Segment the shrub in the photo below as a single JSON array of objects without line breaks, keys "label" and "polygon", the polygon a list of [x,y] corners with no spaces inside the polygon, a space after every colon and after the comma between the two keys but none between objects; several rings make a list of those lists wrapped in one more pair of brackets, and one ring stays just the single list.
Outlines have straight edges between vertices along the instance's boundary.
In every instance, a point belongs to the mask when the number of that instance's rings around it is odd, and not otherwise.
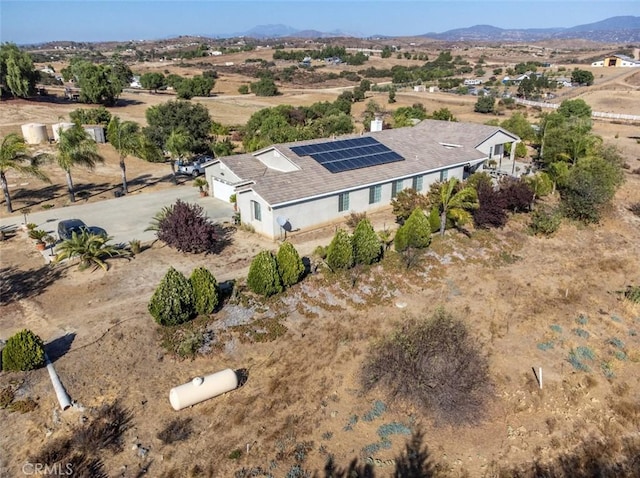
[{"label": "shrub", "polygon": [[189,279],[193,291],[195,306],[195,311],[199,314],[209,314],[213,312],[218,304],[219,299],[218,294],[218,287],[216,279],[210,271],[203,267],[194,269]]},{"label": "shrub", "polygon": [[270,251],[262,251],[254,257],[251,263],[247,281],[248,287],[255,293],[267,297],[282,292],[283,288],[279,274],[276,259]]},{"label": "shrub", "polygon": [[505,206],[507,209],[515,212],[528,211],[531,207],[534,197],[534,193],[528,184],[521,179],[509,178],[501,181],[499,190],[505,201]]},{"label": "shrub", "polygon": [[178,200],[166,214],[164,218],[159,222],[157,237],[171,247],[173,247],[182,252],[196,253],[211,252],[215,250],[217,242],[216,225],[208,218],[205,215],[202,207],[196,204],[191,204]]},{"label": "shrub", "polygon": [[328,248],[326,259],[328,265],[333,271],[351,268],[354,263],[353,248],[351,239],[348,233],[342,229],[338,229]]},{"label": "shrub", "polygon": [[623,181],[624,177],[620,162],[613,152],[609,158],[607,150],[603,152],[604,157],[596,157],[579,160],[577,164],[571,168],[566,183],[561,191],[561,196],[567,216],[587,223],[599,221],[604,206],[612,200],[616,191]]},{"label": "shrub", "polygon": [[30,330],[24,329],[9,338],[2,352],[2,369],[8,371],[29,371],[41,367],[45,361],[45,355],[44,346],[42,340]]},{"label": "shrub", "polygon": [[238,88],[238,93],[244,95],[248,94],[249,92],[249,85],[243,84]]},{"label": "shrub", "polygon": [[281,280],[284,287],[289,287],[299,282],[305,270],[303,262],[294,246],[288,242],[284,242],[279,249],[276,258],[278,272]]},{"label": "shrub", "polygon": [[486,400],[491,390],[488,361],[481,353],[476,339],[470,336],[464,324],[440,309],[432,317],[425,319],[408,318],[392,334],[373,347],[365,361],[360,376],[362,387],[367,392],[376,387],[383,387],[391,397],[407,400],[420,409],[431,412],[439,423],[459,425],[476,421],[484,410]]},{"label": "shrub", "polygon": [[402,252],[410,248],[420,249],[428,247],[431,241],[431,226],[427,218],[421,208],[415,208],[405,223],[399,229],[396,234],[394,241],[396,251]]},{"label": "shrub", "polygon": [[380,240],[369,220],[363,219],[358,224],[354,232],[352,239],[355,263],[360,264],[371,264],[379,259],[382,253],[382,248]]},{"label": "shrub", "polygon": [[360,222],[364,219],[366,218],[366,212],[351,212],[348,217],[346,222],[347,226],[351,227],[351,228],[355,229]]},{"label": "shrub", "polygon": [[432,207],[429,213],[428,219],[431,232],[431,233],[435,233],[439,231],[440,229],[440,215],[439,211],[437,207]]},{"label": "shrub", "polygon": [[479,207],[473,211],[473,219],[475,227],[479,228],[496,227],[502,227],[507,223],[506,200],[500,192],[495,190],[490,182],[480,181],[477,186],[477,191]]},{"label": "shrub", "polygon": [[529,226],[531,233],[535,235],[540,234],[548,236],[556,232],[559,228],[561,223],[562,217],[561,213],[557,209],[551,210],[544,208],[538,208],[533,213],[531,217],[531,222]]},{"label": "shrub", "polygon": [[171,325],[177,325],[185,322],[191,319],[195,314],[195,303],[193,290],[191,284],[183,274],[172,267],[170,267],[168,271],[153,294],[148,305],[148,310],[158,324],[166,326]]},{"label": "shrub", "polygon": [[533,176],[527,177],[526,176],[525,181],[533,192],[536,198],[548,196],[552,192],[553,188],[553,182],[549,175],[545,172],[539,172]]},{"label": "shrub", "polygon": [[407,219],[416,208],[426,209],[429,202],[427,196],[419,193],[414,189],[410,188],[408,189],[404,189],[398,193],[396,197],[392,199],[391,204],[393,213],[396,217],[397,222],[401,224]]}]

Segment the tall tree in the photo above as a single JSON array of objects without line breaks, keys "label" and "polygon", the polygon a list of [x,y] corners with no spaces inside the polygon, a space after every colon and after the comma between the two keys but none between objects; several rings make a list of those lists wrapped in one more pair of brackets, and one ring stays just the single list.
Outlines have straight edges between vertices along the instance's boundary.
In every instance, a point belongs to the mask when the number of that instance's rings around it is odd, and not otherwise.
[{"label": "tall tree", "polygon": [[161,150],[167,150],[166,143],[172,132],[177,129],[181,129],[187,132],[192,140],[192,153],[206,153],[211,151],[211,133],[212,121],[208,109],[201,104],[184,101],[170,101],[148,108],[145,113],[148,125],[144,130],[144,135]]},{"label": "tall tree", "polygon": [[119,154],[119,162],[122,178],[123,193],[127,195],[128,189],[126,175],[126,165],[125,161],[127,156],[139,154],[141,147],[141,139],[140,128],[138,124],[132,121],[121,121],[118,116],[113,116],[110,121],[107,130],[107,138],[109,142]]},{"label": "tall tree", "polygon": [[65,131],[61,131],[59,141],[57,147],[57,160],[59,167],[65,171],[68,189],[69,198],[71,202],[75,202],[75,192],[71,173],[71,169],[76,166],[83,166],[89,169],[94,169],[96,164],[105,160],[97,151],[97,145],[80,125],[76,124],[73,127]]},{"label": "tall tree", "polygon": [[6,91],[14,96],[26,98],[32,94],[39,74],[34,69],[31,57],[28,53],[20,51],[16,45],[11,43],[5,43],[0,45],[0,95]]},{"label": "tall tree", "polygon": [[440,215],[440,235],[444,235],[448,218],[456,224],[461,225],[467,222],[471,219],[471,211],[478,207],[477,192],[472,188],[468,187],[457,190],[458,178],[453,178],[448,181],[443,183],[440,188],[440,194],[438,200],[438,204]]},{"label": "tall tree", "polygon": [[189,152],[191,150],[193,141],[187,132],[183,129],[175,129],[170,134],[166,142],[165,146],[170,156],[169,160],[172,172],[172,180],[174,184],[177,184],[177,180],[175,166],[176,161],[183,159]]},{"label": "tall tree", "polygon": [[13,170],[22,175],[32,176],[37,178],[46,182],[51,182],[40,168],[40,163],[48,157],[42,154],[34,156],[30,154],[23,138],[14,133],[5,136],[0,145],[0,181],[4,195],[8,213],[13,213],[12,204],[6,174],[7,170]]}]

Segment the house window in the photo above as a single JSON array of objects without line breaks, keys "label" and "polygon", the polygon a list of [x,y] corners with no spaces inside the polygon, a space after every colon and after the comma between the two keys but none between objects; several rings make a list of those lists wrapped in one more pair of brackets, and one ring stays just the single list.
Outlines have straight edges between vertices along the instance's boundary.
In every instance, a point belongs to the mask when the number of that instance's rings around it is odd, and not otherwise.
[{"label": "house window", "polygon": [[440,172],[440,182],[444,182],[447,181],[448,177],[448,170],[443,170],[441,171]]},{"label": "house window", "polygon": [[372,204],[380,202],[381,200],[382,185],[376,185],[369,188],[369,204]]},{"label": "house window", "polygon": [[338,211],[340,212],[347,211],[349,208],[349,193],[348,192],[339,194],[339,198]]},{"label": "house window", "polygon": [[252,215],[253,215],[252,219],[257,221],[261,221],[261,207],[260,203],[257,202],[252,200],[251,202],[252,210]]},{"label": "house window", "polygon": [[398,192],[402,190],[403,186],[403,180],[395,180],[397,181],[393,181],[392,186],[391,197],[394,198],[397,196]]},{"label": "house window", "polygon": [[412,184],[412,188],[416,191],[418,192],[422,191],[423,185],[423,176],[418,176],[413,178]]}]

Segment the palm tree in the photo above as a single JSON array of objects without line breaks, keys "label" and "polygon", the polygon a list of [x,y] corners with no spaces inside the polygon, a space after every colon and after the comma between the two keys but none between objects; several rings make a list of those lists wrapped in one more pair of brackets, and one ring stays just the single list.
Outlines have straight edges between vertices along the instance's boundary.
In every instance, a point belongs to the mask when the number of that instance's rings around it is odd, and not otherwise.
[{"label": "palm tree", "polygon": [[23,138],[14,133],[5,136],[0,145],[0,182],[3,190],[8,212],[13,213],[11,198],[5,173],[9,170],[13,170],[20,174],[25,175],[32,176],[48,183],[50,182],[49,178],[40,170],[40,165],[44,159],[48,159],[48,155],[44,154],[32,155],[30,154]]},{"label": "palm tree", "polygon": [[126,175],[126,167],[125,160],[127,156],[140,154],[141,145],[140,128],[138,124],[132,121],[121,121],[118,116],[113,116],[110,121],[107,128],[107,139],[119,154],[119,163],[122,175],[122,189],[124,194],[128,194],[128,189]]},{"label": "palm tree", "polygon": [[69,196],[70,202],[75,202],[74,186],[71,174],[71,168],[77,165],[81,165],[91,169],[95,168],[96,163],[100,162],[104,162],[104,158],[97,153],[97,144],[93,141],[79,124],[75,124],[73,127],[65,131],[60,131],[59,141],[57,147],[58,151],[57,158],[58,165],[65,171],[66,175]]},{"label": "palm tree", "polygon": [[183,129],[179,128],[173,130],[167,139],[165,146],[166,150],[169,152],[170,158],[170,164],[172,172],[172,179],[174,184],[177,184],[177,180],[175,166],[176,161],[183,159],[185,155],[191,151],[192,141],[190,135]]},{"label": "palm tree", "polygon": [[458,178],[453,178],[441,185],[439,199],[440,223],[440,235],[444,235],[448,218],[452,220],[456,224],[463,224],[471,219],[471,214],[469,211],[478,208],[477,194],[475,189],[471,187],[464,188],[455,193]]},{"label": "palm tree", "polygon": [[131,254],[128,250],[106,243],[112,239],[104,235],[93,234],[84,229],[80,234],[74,231],[72,235],[71,239],[66,240],[57,247],[58,252],[55,259],[56,263],[66,259],[71,259],[77,257],[80,259],[79,268],[84,270],[93,264],[96,270],[99,267],[106,271],[108,266],[104,259],[111,257],[127,257]]}]

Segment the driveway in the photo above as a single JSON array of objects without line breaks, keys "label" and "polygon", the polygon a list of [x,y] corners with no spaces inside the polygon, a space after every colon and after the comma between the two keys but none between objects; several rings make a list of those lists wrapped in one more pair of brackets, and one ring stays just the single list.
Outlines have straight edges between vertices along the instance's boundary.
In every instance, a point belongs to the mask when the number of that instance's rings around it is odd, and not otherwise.
[{"label": "driveway", "polygon": [[[212,197],[200,197],[198,189],[184,185],[180,185],[155,192],[146,192],[132,193],[126,196],[86,204],[76,203],[76,205],[30,213],[27,218],[28,222],[37,224],[39,229],[44,229],[57,238],[57,225],[60,220],[76,218],[82,220],[89,226],[98,226],[106,230],[108,235],[113,237],[113,243],[127,243],[131,240],[137,239],[143,242],[155,239],[155,232],[143,230],[148,227],[153,216],[165,206],[169,206],[180,199],[186,202],[198,204],[203,207],[205,214],[215,222],[232,221],[233,208],[231,204]],[[18,227],[23,223],[23,216],[17,215],[9,218],[0,219],[0,227],[10,229]]]}]

